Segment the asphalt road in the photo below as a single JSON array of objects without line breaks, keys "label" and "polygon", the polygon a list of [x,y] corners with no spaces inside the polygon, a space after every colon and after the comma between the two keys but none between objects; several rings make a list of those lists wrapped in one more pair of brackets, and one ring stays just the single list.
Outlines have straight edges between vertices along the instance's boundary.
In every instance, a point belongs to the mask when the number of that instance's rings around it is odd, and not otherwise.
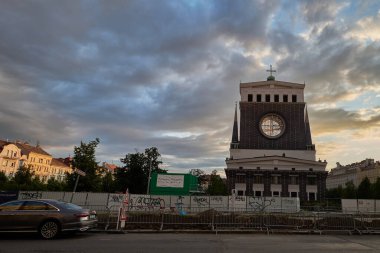
[{"label": "asphalt road", "polygon": [[16,252],[51,253],[62,253],[66,252],[75,253],[79,252],[104,253],[114,253],[121,252],[132,253],[136,252],[173,253],[189,253],[200,252],[204,253],[229,252],[233,253],[244,252],[305,252],[309,253],[318,252],[380,252],[380,236],[376,235],[357,236],[341,235],[289,235],[241,234],[154,234],[142,234],[138,233],[120,234],[85,233],[73,236],[67,235],[57,239],[48,241],[44,240],[40,240],[37,236],[16,234],[14,235],[8,235],[0,234],[0,253]]}]

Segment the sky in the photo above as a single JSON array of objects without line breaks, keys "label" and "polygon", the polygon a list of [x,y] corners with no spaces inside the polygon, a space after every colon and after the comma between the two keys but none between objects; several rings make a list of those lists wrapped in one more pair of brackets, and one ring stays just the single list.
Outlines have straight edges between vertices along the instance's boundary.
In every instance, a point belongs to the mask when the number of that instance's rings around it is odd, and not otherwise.
[{"label": "sky", "polygon": [[99,137],[100,143],[96,151],[97,161],[118,163],[127,153],[144,152],[145,148],[157,147],[162,156],[163,167],[170,172],[187,172],[191,169],[200,169],[209,172],[215,169],[223,174],[231,140],[235,102],[240,100],[239,83],[266,80],[270,63],[276,70],[276,80],[305,83],[305,98],[308,108],[313,140],[317,150],[317,159],[327,160],[329,170],[339,162],[344,165],[369,158],[380,159],[380,1],[325,1],[261,0],[257,1],[239,0],[174,0],[170,1],[138,0],[67,0],[24,1],[4,0],[0,2],[0,140],[23,140],[35,145],[38,141],[43,149],[55,157],[73,156],[74,147]]}]

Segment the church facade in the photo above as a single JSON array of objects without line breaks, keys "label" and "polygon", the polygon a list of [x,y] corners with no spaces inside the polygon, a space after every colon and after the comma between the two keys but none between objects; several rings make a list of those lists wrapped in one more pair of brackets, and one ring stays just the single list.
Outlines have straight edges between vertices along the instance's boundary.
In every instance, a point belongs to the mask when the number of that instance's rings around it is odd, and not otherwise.
[{"label": "church facade", "polygon": [[312,142],[307,106],[304,100],[304,92],[305,84],[277,81],[271,74],[266,81],[245,83],[240,83],[240,91],[241,99],[239,103],[240,115],[240,125],[237,119],[237,104],[235,110],[232,139],[230,146],[230,157],[226,159],[226,172],[228,188],[230,193],[234,190],[236,194],[241,196],[272,197],[298,197],[304,201],[310,201],[323,199],[325,194],[327,173],[325,169],[327,161],[316,160],[316,153],[315,146]]}]

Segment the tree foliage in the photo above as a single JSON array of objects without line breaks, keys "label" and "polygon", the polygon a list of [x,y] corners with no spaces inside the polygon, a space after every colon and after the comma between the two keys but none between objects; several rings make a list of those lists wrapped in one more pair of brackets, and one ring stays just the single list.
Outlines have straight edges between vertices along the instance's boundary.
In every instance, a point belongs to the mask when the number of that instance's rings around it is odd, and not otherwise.
[{"label": "tree foliage", "polygon": [[116,174],[116,190],[118,191],[125,192],[128,188],[130,193],[139,194],[146,193],[147,189],[148,180],[149,174],[149,170],[152,174],[152,172],[164,173],[167,171],[160,168],[159,165],[163,162],[159,159],[161,156],[156,147],[146,148],[144,153],[137,152],[135,153],[128,153],[121,161],[125,166],[118,170]]},{"label": "tree foliage", "polygon": [[369,177],[365,177],[362,181],[358,187],[357,192],[357,198],[362,199],[370,199],[372,197],[371,190],[371,184],[368,178]]},{"label": "tree foliage", "polygon": [[228,193],[227,187],[225,183],[222,178],[218,175],[216,170],[212,171],[208,188],[206,192],[210,195],[227,195]]},{"label": "tree foliage", "polygon": [[366,177],[362,181],[358,187],[356,188],[353,182],[351,181],[347,183],[343,189],[340,185],[338,188],[330,189],[327,192],[326,197],[329,198],[337,198],[354,199],[358,198],[359,199],[380,199],[380,177],[377,178],[376,182],[375,182],[371,184],[370,180]]},{"label": "tree foliage", "polygon": [[[101,191],[101,177],[99,172],[95,154],[96,148],[100,141],[97,137],[95,140],[88,143],[81,142],[79,147],[75,146],[74,149],[74,155],[72,163],[73,168],[81,170],[85,172],[87,176],[80,176],[77,187],[76,191],[98,192]],[[73,189],[74,187],[77,176],[74,172],[73,174],[67,174],[66,180],[68,189]]]}]

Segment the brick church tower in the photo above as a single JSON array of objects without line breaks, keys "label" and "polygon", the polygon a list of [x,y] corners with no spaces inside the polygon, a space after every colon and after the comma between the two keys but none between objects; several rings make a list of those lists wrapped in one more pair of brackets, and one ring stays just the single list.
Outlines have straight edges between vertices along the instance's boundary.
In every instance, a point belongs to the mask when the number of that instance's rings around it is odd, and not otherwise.
[{"label": "brick church tower", "polygon": [[318,200],[323,199],[325,194],[327,173],[325,169],[327,165],[326,161],[316,161],[316,155],[315,146],[312,142],[307,106],[304,100],[304,92],[305,84],[276,81],[272,74],[273,70],[271,66],[271,74],[266,81],[245,83],[240,83],[240,138],[239,138],[237,114],[237,105],[235,111],[232,139],[230,147],[230,157],[226,159],[226,172],[229,191],[235,190],[238,195],[245,195],[261,197],[298,197],[302,200]]}]

